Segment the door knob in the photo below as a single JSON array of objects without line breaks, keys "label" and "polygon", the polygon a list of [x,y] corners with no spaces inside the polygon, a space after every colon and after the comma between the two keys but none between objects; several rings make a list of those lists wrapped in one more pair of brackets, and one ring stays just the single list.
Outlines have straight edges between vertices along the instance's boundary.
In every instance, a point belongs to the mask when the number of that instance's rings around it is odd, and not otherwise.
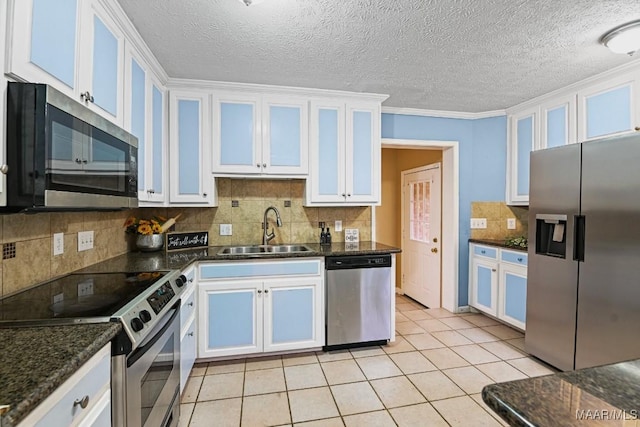
[{"label": "door knob", "polygon": [[431,251],[433,253],[437,253],[438,251],[438,249],[436,248],[432,248]]},{"label": "door knob", "polygon": [[433,238],[433,242],[436,243],[438,242],[438,239],[437,238]]}]

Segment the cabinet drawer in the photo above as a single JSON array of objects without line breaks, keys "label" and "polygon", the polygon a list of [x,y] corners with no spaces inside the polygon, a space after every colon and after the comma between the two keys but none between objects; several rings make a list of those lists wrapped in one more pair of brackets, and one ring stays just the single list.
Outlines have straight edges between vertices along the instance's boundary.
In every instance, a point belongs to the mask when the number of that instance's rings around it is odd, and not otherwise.
[{"label": "cabinet drawer", "polygon": [[180,330],[183,331],[188,321],[192,318],[195,311],[195,299],[196,293],[193,289],[189,294],[184,296],[182,300],[180,315],[180,321],[181,323]]},{"label": "cabinet drawer", "polygon": [[[56,426],[69,426],[76,425],[82,420],[96,411],[101,412],[96,407],[106,391],[110,390],[110,377],[111,373],[110,362],[110,343],[88,361],[75,373],[36,408],[19,426],[27,426],[41,427]],[[86,397],[88,398],[88,406],[85,408],[73,403]]]},{"label": "cabinet drawer", "polygon": [[501,261],[513,263],[519,265],[527,266],[528,257],[527,253],[503,250],[501,252]]},{"label": "cabinet drawer", "polygon": [[322,273],[320,260],[311,260],[309,261],[285,261],[267,262],[233,263],[205,264],[200,266],[200,280],[205,279],[227,279],[249,277],[271,276],[312,275],[318,275]]},{"label": "cabinet drawer", "polygon": [[474,255],[481,256],[493,259],[497,259],[497,250],[498,249],[485,246],[480,246],[474,245]]}]

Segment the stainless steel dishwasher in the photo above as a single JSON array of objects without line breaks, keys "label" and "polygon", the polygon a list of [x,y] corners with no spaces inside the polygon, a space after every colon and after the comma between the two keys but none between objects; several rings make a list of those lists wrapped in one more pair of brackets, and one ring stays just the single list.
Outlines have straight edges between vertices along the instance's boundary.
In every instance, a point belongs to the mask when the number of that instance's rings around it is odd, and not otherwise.
[{"label": "stainless steel dishwasher", "polygon": [[392,296],[391,281],[391,254],[371,255],[326,257],[325,263],[326,273],[326,349],[332,349],[385,343],[391,339],[391,300]]}]

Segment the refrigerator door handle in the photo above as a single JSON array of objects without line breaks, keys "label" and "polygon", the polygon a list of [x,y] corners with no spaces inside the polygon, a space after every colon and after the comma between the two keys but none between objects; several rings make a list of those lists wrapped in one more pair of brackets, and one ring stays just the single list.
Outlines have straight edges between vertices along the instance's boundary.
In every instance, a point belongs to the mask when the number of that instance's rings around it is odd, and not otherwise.
[{"label": "refrigerator door handle", "polygon": [[576,261],[584,262],[585,252],[585,215],[574,215],[574,249],[573,260]]}]

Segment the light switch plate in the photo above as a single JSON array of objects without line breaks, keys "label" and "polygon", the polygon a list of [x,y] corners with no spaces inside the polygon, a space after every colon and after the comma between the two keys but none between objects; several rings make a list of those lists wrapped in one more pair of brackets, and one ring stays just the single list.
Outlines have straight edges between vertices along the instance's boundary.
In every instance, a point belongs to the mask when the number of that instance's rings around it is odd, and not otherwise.
[{"label": "light switch plate", "polygon": [[512,229],[510,230],[516,229],[516,219],[514,218],[508,218],[507,221],[507,229]]},{"label": "light switch plate", "polygon": [[487,222],[486,218],[471,218],[470,223],[470,228],[473,229],[486,229],[487,227]]},{"label": "light switch plate", "polygon": [[64,253],[64,233],[55,233],[53,236],[53,255],[60,255]]},{"label": "light switch plate", "polygon": [[335,232],[341,232],[342,230],[342,221],[340,220],[336,220],[335,223],[334,228]]},{"label": "light switch plate", "polygon": [[219,232],[221,236],[231,236],[232,234],[232,224],[220,224],[220,230]]},{"label": "light switch plate", "polygon": [[78,233],[78,252],[88,250],[93,248],[94,238],[94,231],[83,231]]}]

